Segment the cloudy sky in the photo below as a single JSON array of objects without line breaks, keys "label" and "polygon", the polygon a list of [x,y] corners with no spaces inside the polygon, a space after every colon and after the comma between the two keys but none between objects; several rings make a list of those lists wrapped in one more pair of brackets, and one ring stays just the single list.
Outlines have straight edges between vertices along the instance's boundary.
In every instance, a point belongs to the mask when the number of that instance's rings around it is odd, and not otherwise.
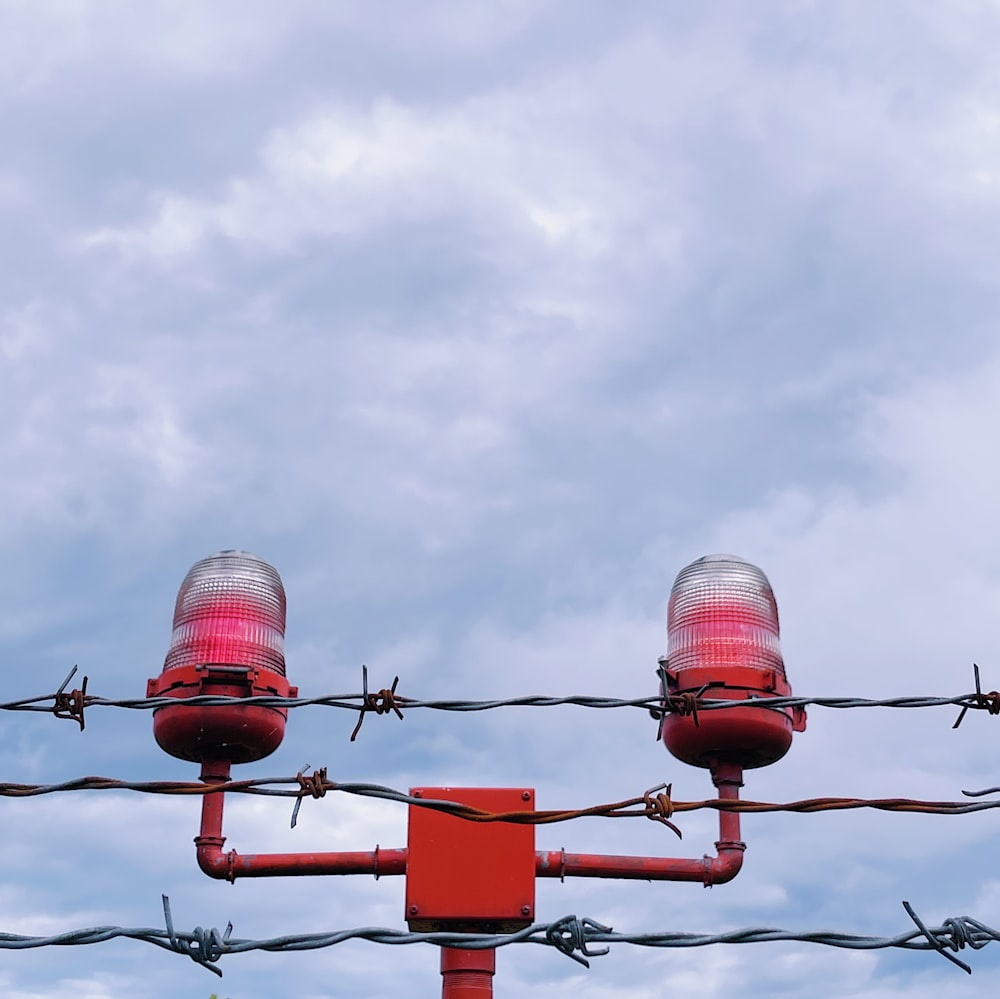
[{"label": "cloudy sky", "polygon": [[[76,662],[102,697],[138,697],[163,664],[176,589],[192,561],[223,547],[252,549],[280,569],[288,595],[288,675],[306,696],[360,689],[360,665],[412,697],[654,693],[669,588],[678,569],[705,552],[733,551],[762,566],[776,590],[789,680],[800,695],[963,694],[980,662],[987,690],[1000,685],[998,501],[1000,218],[1000,6],[993,2],[580,2],[536,0],[341,3],[3,1],[0,5],[0,644],[5,700],[53,691]],[[538,885],[538,918],[583,914],[627,932],[772,926],[892,935],[910,929],[902,898],[933,925],[963,913],[1000,926],[992,814],[954,818],[860,814],[747,816],[745,870],[726,887],[572,880]],[[194,865],[198,802],[96,792],[6,802],[0,830],[0,932],[49,933],[99,924],[161,926],[160,894],[169,893],[178,927],[226,926],[245,938],[373,925],[404,928],[402,879],[338,878],[211,882]],[[585,807],[671,780],[678,799],[710,796],[708,775],[671,759],[643,713],[565,708],[454,716],[426,711],[370,720],[351,745],[352,715],[314,707],[293,711],[282,748],[236,775],[291,774],[310,762],[338,778],[385,783],[534,786],[539,807]],[[972,955],[972,978],[932,954],[850,954],[805,945],[646,953],[623,945],[585,970],[549,948],[512,947],[499,953],[496,995],[585,999],[671,995],[882,999],[995,995],[1000,946]],[[355,943],[310,954],[225,957],[221,982],[182,957],[127,941],[6,956],[0,986],[11,999],[113,999],[436,996],[438,952]],[[821,795],[940,797],[999,782],[998,721],[976,712],[955,733],[952,710],[813,712],[784,762],[747,775],[746,797],[774,801]],[[3,780],[47,782],[85,775],[193,780],[198,770],[155,747],[149,713],[93,708],[84,733],[50,717],[7,714],[0,722]],[[239,798],[227,807],[228,846],[247,852],[405,846],[405,808],[330,797],[305,804],[294,832],[286,802]],[[682,845],[656,823],[589,821],[537,830],[538,848],[702,856],[718,836],[710,815],[684,815]]]}]

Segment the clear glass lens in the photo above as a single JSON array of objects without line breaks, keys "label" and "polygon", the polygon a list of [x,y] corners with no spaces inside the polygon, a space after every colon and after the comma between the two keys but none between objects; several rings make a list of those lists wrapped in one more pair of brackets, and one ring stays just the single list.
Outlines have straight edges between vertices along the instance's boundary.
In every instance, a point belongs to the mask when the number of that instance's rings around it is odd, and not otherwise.
[{"label": "clear glass lens", "polygon": [[202,664],[223,664],[265,668],[285,676],[283,647],[286,613],[286,599],[280,576],[272,566],[249,552],[229,550],[220,552],[199,561],[189,571],[180,588],[175,608],[173,634],[163,669]]},{"label": "clear glass lens", "polygon": [[749,666],[761,669],[776,669],[784,676],[784,666],[780,650],[778,613],[772,589],[764,573],[755,566],[734,555],[710,555],[695,561],[678,574],[671,593],[668,608],[668,657],[670,668],[676,670],[697,666]]}]

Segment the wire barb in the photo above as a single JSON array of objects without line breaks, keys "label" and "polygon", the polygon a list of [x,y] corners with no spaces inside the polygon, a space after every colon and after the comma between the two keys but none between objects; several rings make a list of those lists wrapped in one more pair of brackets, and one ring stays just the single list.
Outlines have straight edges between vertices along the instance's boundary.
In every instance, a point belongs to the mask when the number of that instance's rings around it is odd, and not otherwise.
[{"label": "wire barb", "polygon": [[[682,840],[682,832],[676,825],[669,820],[673,812],[673,805],[671,798],[672,784],[663,783],[647,790],[643,796],[646,816],[652,820],[661,822],[673,831]],[[661,792],[654,797],[654,792]]]},{"label": "wire barb", "polygon": [[69,694],[65,693],[65,688],[77,671],[78,667],[74,666],[54,696],[54,702],[51,710],[56,718],[71,720],[78,722],[81,733],[85,728],[84,710],[87,704],[87,688],[89,677],[84,677],[82,688],[72,690]]},{"label": "wire barb", "polygon": [[978,665],[974,662],[973,666],[976,692],[970,703],[963,704],[959,715],[952,728],[957,730],[970,707],[987,710],[990,715],[1000,714],[1000,692],[993,690],[983,695],[980,680],[980,673]]},{"label": "wire barb", "polygon": [[66,687],[78,671],[78,666],[76,663],[71,669],[64,680],[56,692],[55,696],[57,697],[63,693]]},{"label": "wire barb", "polygon": [[682,717],[690,716],[695,727],[700,727],[698,716],[698,710],[701,703],[701,697],[708,688],[708,683],[697,692],[689,691],[671,695],[667,700],[667,711]]},{"label": "wire barb", "polygon": [[229,921],[225,934],[220,934],[216,928],[206,930],[199,926],[190,934],[179,936],[174,929],[168,896],[164,894],[162,898],[165,922],[169,941],[169,949],[187,956],[221,978],[223,973],[215,964],[226,951],[233,926]]},{"label": "wire barb", "polygon": [[296,826],[298,813],[303,799],[307,794],[316,799],[324,797],[328,789],[333,786],[327,779],[327,768],[323,767],[309,775],[303,773],[311,767],[308,763],[295,775],[300,789],[293,810],[290,826],[293,830]]},{"label": "wire barb", "polygon": [[[613,933],[613,928],[587,918],[579,919],[574,915],[569,915],[550,924],[545,930],[545,941],[573,960],[589,969],[591,963],[585,958],[606,955],[610,952],[610,947],[604,947],[596,950],[590,949],[590,945],[588,930],[595,930],[607,934]],[[578,949],[582,956],[575,953]]]},{"label": "wire barb", "polygon": [[383,688],[375,694],[370,694],[368,690],[368,675],[367,666],[363,664],[363,687],[362,702],[357,723],[349,740],[354,743],[361,729],[366,713],[373,712],[378,715],[394,712],[401,721],[404,717],[396,700],[396,689],[399,679],[398,674],[394,679],[390,688]]},{"label": "wire barb", "polygon": [[[932,933],[916,913],[908,901],[903,900],[902,904],[907,913],[933,948],[945,958],[971,975],[972,971],[971,967],[946,951],[945,944],[938,934]],[[955,950],[961,949],[968,940],[963,926],[959,934],[949,935],[948,944]],[[950,919],[946,921],[954,934],[953,927],[962,925],[956,919]]]}]

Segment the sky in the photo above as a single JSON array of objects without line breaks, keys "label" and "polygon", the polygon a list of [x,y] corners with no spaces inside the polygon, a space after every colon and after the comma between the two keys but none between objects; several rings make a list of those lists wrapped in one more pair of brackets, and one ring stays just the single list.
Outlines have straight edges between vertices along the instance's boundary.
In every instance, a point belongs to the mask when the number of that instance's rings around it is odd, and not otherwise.
[{"label": "sky", "polygon": [[[987,690],[1000,686],[997,429],[1000,425],[1000,70],[997,2],[588,2],[521,0],[344,3],[8,0],[0,4],[0,641],[4,700],[53,692],[74,663],[100,697],[140,697],[163,666],[177,587],[194,561],[224,547],[253,550],[281,572],[288,598],[287,672],[305,697],[360,689],[361,671],[411,697],[485,698],[538,694],[654,695],[670,587],[678,570],[704,553],[733,552],[760,566],[774,585],[788,677],[797,695],[882,697],[968,693],[977,661]],[[904,899],[931,925],[964,914],[1000,927],[1000,880],[989,863],[997,817],[855,814],[746,816],[744,871],[728,886],[586,880],[538,883],[538,919],[587,916],[626,932],[774,927],[894,935],[910,929]],[[160,927],[166,893],[178,928],[233,925],[242,938],[377,925],[404,929],[403,879],[358,877],[209,881],[194,864],[199,803],[108,791],[6,801],[0,831],[0,932],[46,934],[102,924]],[[292,710],[281,748],[235,776],[290,775],[309,763],[340,779],[391,786],[532,786],[539,808],[584,807],[670,781],[679,800],[712,796],[708,774],[672,759],[643,712],[562,708],[370,717],[352,745],[353,715],[319,707]],[[1000,946],[971,954],[971,978],[934,954],[841,952],[800,943],[673,951],[616,947],[586,970],[550,948],[510,947],[497,954],[496,996],[592,998],[672,995],[877,999],[993,996]],[[439,994],[438,951],[358,942],[311,953],[224,956],[221,982],[182,956],[125,941],[6,955],[0,987],[12,999],[359,997]],[[776,802],[823,795],[948,799],[998,782],[997,720],[972,712],[956,732],[952,710],[813,710],[784,761],[746,775],[745,797]],[[198,770],[155,746],[149,712],[91,708],[85,731],[49,716],[4,713],[0,725],[3,780],[46,783],[84,775],[192,781]],[[406,808],[331,795],[304,804],[294,831],[287,801],[230,796],[224,832],[240,853],[405,846]],[[538,849],[701,857],[719,835],[709,814],[682,815],[683,842],[655,823],[591,819],[536,831]]]}]

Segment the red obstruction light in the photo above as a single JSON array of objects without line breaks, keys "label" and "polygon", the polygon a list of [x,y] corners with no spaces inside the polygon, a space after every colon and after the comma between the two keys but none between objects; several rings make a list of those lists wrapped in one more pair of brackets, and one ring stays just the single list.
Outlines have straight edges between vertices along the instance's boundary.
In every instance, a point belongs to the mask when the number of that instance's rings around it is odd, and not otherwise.
[{"label": "red obstruction light", "polygon": [[[769,580],[759,568],[734,555],[710,555],[697,560],[679,572],[672,589],[668,607],[668,651],[662,672],[664,697],[690,694],[728,701],[791,695],[780,650],[778,612]],[[793,731],[805,730],[805,711],[800,708],[778,710],[758,707],[709,710],[691,714],[668,713],[663,720],[662,738],[668,750],[680,760],[704,768],[720,762],[752,768],[768,765],[783,757],[791,744]]]},{"label": "red obstruction light", "polygon": [[[287,684],[284,661],[285,595],[278,571],[258,557],[245,551],[225,550],[200,560],[190,569],[180,588],[175,607],[173,633],[161,676],[147,682],[147,697],[164,696],[182,699],[200,695],[295,697],[298,689]],[[154,735],[160,747],[173,756],[192,761],[248,762],[263,758],[275,750],[283,738],[287,709],[252,705],[227,704],[212,706],[165,706],[154,711]]]}]

